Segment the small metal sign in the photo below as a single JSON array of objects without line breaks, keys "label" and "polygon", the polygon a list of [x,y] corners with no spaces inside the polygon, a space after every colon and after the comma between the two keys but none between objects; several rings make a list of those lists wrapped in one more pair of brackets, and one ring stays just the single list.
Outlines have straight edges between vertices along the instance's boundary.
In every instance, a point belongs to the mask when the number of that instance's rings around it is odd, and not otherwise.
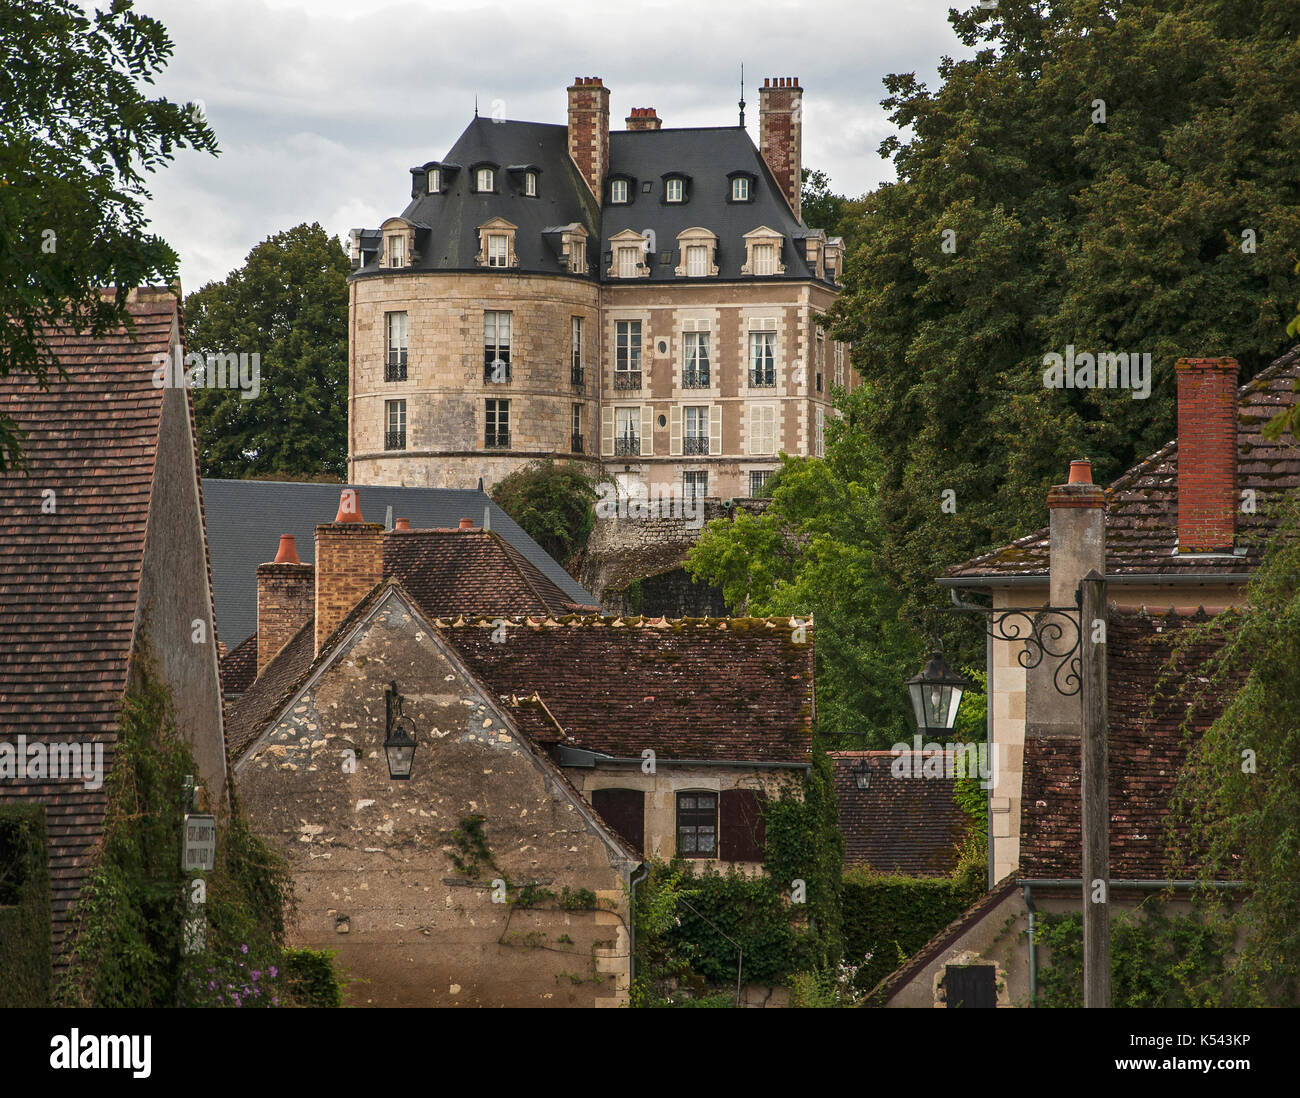
[{"label": "small metal sign", "polygon": [[213,815],[186,814],[184,823],[183,871],[212,871],[215,864],[216,842],[216,821]]}]

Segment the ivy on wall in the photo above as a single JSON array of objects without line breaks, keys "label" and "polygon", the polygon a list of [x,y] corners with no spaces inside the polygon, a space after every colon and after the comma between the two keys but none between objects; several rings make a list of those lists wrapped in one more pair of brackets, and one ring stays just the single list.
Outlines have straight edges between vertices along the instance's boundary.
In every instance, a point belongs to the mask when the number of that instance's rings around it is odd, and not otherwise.
[{"label": "ivy on wall", "polygon": [[0,804],[0,1008],[50,1006],[52,987],[50,889],[47,856],[47,832],[42,804]]}]

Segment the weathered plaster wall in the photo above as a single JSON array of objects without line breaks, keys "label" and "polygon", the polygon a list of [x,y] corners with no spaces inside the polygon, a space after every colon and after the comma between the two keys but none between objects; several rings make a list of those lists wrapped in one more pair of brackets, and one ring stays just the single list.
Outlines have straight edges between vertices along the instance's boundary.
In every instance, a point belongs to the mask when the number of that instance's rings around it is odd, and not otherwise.
[{"label": "weathered plaster wall", "polygon": [[[238,785],[255,828],[279,844],[290,860],[299,900],[295,944],[338,950],[340,964],[358,981],[349,989],[349,1002],[357,1005],[514,1006],[614,1006],[626,1001],[630,958],[624,885],[636,863],[607,841],[546,764],[519,738],[399,598],[392,593],[275,728],[238,765]],[[384,684],[395,680],[420,738],[410,781],[390,781],[382,745],[385,715]],[[594,891],[607,911],[526,910],[491,900],[493,878],[540,885],[559,894],[564,887]],[[449,857],[460,821],[474,813],[484,817],[483,827],[495,864],[472,881]],[[346,771],[347,751],[355,754],[355,772]]]}]

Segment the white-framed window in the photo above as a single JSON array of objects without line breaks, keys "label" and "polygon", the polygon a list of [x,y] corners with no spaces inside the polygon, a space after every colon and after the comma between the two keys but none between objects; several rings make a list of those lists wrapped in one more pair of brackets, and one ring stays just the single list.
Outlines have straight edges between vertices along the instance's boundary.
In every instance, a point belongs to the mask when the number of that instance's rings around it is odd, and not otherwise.
[{"label": "white-framed window", "polygon": [[770,455],[776,453],[776,425],[777,407],[770,405],[749,406],[746,410],[748,434],[748,452],[752,455]]},{"label": "white-framed window", "polygon": [[509,448],[509,433],[510,429],[509,400],[501,399],[488,399],[485,403],[485,448]]},{"label": "white-framed window", "polygon": [[526,196],[535,197],[537,194],[537,173],[532,171],[527,171],[524,177],[524,192]]},{"label": "white-framed window", "polygon": [[508,237],[503,234],[489,234],[487,238],[488,249],[487,247],[488,267],[506,267],[508,263]]},{"label": "white-framed window", "polygon": [[616,373],[637,372],[641,371],[642,324],[640,320],[616,321],[616,337],[615,346],[616,352],[615,367]]},{"label": "white-framed window", "polygon": [[405,238],[403,234],[394,233],[387,236],[386,240],[388,257],[388,267],[402,267],[406,266],[405,257]]},{"label": "white-framed window", "polygon": [[641,439],[640,435],[641,413],[640,407],[615,407],[613,450],[614,455],[619,457],[630,456],[639,456],[641,452]]},{"label": "white-framed window", "polygon": [[737,176],[732,179],[731,193],[733,201],[741,202],[750,200],[750,179],[746,176]]},{"label": "white-framed window", "polygon": [[709,332],[685,332],[683,338],[684,353],[683,368],[683,388],[707,388],[710,384]]},{"label": "white-framed window", "polygon": [[610,200],[612,204],[626,204],[628,200],[629,189],[627,180],[621,179],[614,179],[610,185]]},{"label": "white-framed window", "polygon": [[389,312],[385,314],[386,342],[385,381],[406,380],[408,348],[407,336],[408,328],[408,314],[404,311],[399,312]]},{"label": "white-framed window", "polygon": [[707,494],[707,471],[686,471],[683,475],[683,495],[685,500],[703,500]]},{"label": "white-framed window", "polygon": [[633,278],[637,277],[640,262],[641,250],[633,246],[621,246],[618,250],[618,278]]},{"label": "white-framed window", "polygon": [[484,167],[478,169],[476,173],[476,190],[479,192],[491,192],[494,188],[494,171],[490,168]]},{"label": "white-framed window", "polygon": [[439,193],[441,189],[440,174],[440,170],[435,168],[428,171],[426,182],[428,193],[433,194]]},{"label": "white-framed window", "polygon": [[816,414],[815,457],[824,457],[825,453],[825,407],[817,406]]},{"label": "white-framed window", "polygon": [[666,181],[665,197],[667,202],[672,203],[680,203],[684,201],[684,181],[679,178],[671,178]]},{"label": "white-framed window", "polygon": [[[697,439],[707,441],[709,425],[709,407],[686,406],[683,411],[684,439]],[[697,449],[693,450],[687,447],[685,452],[692,453],[708,451]]]},{"label": "white-framed window", "polygon": [[749,473],[749,496],[754,497],[758,497],[771,475],[771,471],[767,470],[751,470]]},{"label": "white-framed window", "polygon": [[583,352],[584,318],[580,316],[571,316],[571,366],[575,383],[581,383],[581,378],[584,361]]},{"label": "white-framed window", "polygon": [[508,382],[511,376],[511,352],[512,314],[508,311],[488,311],[484,312],[484,380],[495,382]]},{"label": "white-framed window", "polygon": [[689,245],[687,249],[687,276],[692,277],[708,276],[710,267],[708,247],[704,245]]},{"label": "white-framed window", "polygon": [[753,274],[758,275],[771,275],[775,273],[775,247],[771,244],[755,244],[752,249],[753,259]]},{"label": "white-framed window", "polygon": [[749,334],[749,383],[751,387],[774,387],[776,383],[775,350],[777,333],[773,330],[751,330]]},{"label": "white-framed window", "polygon": [[406,403],[404,399],[385,401],[386,423],[385,450],[406,450]]},{"label": "white-framed window", "polygon": [[844,344],[839,341],[835,341],[834,346],[834,358],[835,384],[842,387],[844,383]]}]

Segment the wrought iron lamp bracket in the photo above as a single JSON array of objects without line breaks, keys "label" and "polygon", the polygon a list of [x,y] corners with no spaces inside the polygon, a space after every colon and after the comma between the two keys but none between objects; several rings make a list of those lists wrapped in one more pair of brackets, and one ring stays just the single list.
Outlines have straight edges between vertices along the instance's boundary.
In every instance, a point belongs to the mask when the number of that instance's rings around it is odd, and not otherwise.
[{"label": "wrought iron lamp bracket", "polygon": [[1035,668],[1048,656],[1057,664],[1052,676],[1054,688],[1065,697],[1079,695],[1082,686],[1080,650],[1082,637],[1079,606],[1068,607],[1050,606],[1014,608],[999,610],[962,601],[954,589],[951,593],[954,606],[944,610],[950,613],[963,612],[984,614],[986,635],[994,639],[1012,642],[1023,641],[1025,645],[1017,655],[1017,661],[1026,671]]}]

